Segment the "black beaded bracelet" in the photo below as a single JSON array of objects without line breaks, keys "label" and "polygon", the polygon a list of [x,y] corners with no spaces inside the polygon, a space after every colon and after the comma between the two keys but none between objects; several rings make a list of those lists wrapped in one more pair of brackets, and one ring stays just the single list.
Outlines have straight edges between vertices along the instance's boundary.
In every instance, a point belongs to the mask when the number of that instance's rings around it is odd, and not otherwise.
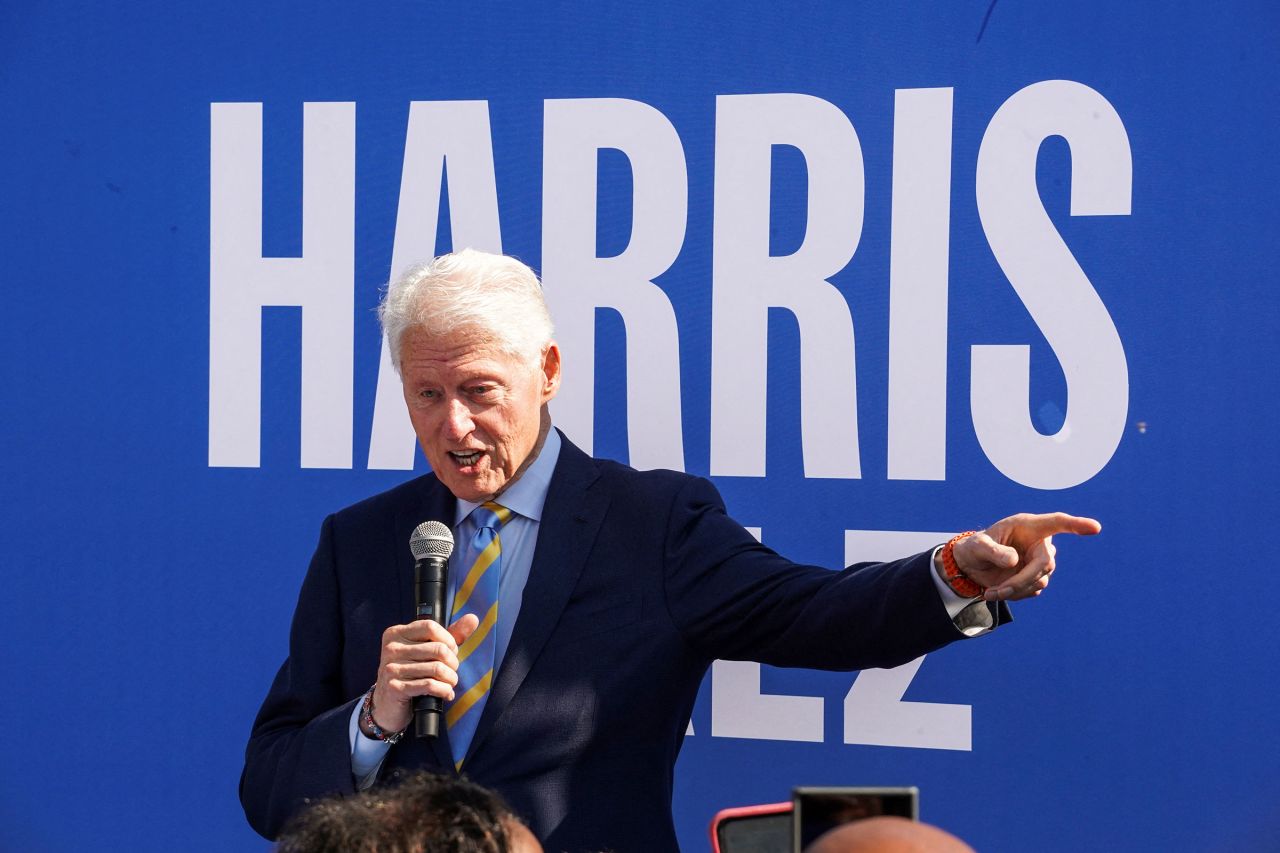
[{"label": "black beaded bracelet", "polygon": [[390,745],[397,743],[404,735],[407,728],[396,732],[388,733],[375,722],[373,716],[373,697],[376,684],[364,695],[360,719],[363,729],[367,729],[369,738],[382,741]]}]

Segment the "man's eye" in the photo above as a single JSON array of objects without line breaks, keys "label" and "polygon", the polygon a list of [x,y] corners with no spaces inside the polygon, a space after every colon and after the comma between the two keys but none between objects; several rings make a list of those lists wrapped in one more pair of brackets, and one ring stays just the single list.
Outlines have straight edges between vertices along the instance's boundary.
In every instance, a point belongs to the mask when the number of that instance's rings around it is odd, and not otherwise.
[{"label": "man's eye", "polygon": [[427,399],[435,399],[439,396],[437,391],[433,389],[425,389],[420,392],[420,397]]},{"label": "man's eye", "polygon": [[475,396],[485,396],[492,392],[492,386],[482,385],[480,386],[475,386],[471,389],[471,393]]}]

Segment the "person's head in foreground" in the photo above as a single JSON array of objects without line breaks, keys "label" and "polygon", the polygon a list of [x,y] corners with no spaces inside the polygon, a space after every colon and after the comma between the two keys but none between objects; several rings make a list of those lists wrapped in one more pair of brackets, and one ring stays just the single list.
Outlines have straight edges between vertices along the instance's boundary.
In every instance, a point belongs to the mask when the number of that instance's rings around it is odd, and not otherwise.
[{"label": "person's head in foreground", "polygon": [[282,835],[278,849],[282,853],[543,853],[539,842],[496,793],[468,781],[423,772],[414,774],[397,786],[363,792],[351,797],[334,797],[319,802],[299,814]]},{"label": "person's head in foreground", "polygon": [[805,848],[804,853],[974,853],[973,849],[956,837],[936,827],[899,817],[876,817],[845,824],[827,832]]}]

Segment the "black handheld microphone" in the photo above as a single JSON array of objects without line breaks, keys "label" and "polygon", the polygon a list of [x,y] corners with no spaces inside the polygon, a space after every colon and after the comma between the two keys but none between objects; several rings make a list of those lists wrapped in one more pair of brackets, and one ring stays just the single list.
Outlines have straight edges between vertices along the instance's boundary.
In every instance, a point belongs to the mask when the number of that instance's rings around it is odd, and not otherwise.
[{"label": "black handheld microphone", "polygon": [[[416,527],[410,539],[410,548],[415,560],[415,619],[431,619],[444,627],[447,616],[445,600],[448,582],[448,562],[454,546],[453,534],[446,525],[437,521],[427,521]],[[414,698],[414,733],[417,738],[438,736],[444,700],[434,696],[419,696]]]}]

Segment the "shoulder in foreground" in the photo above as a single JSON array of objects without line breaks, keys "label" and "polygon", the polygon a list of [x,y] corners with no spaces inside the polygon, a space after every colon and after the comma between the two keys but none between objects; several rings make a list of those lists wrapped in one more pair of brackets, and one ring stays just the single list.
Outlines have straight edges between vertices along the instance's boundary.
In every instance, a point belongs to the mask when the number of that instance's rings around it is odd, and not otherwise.
[{"label": "shoulder in foreground", "polygon": [[626,464],[609,459],[590,456],[561,433],[562,444],[556,474],[557,480],[587,484],[598,479],[612,488],[654,495],[677,493],[692,480],[703,479],[682,472],[666,469],[638,470]]},{"label": "shoulder in foreground", "polygon": [[629,493],[642,499],[659,501],[666,505],[678,495],[691,488],[696,493],[712,492],[718,496],[718,491],[710,481],[703,477],[669,469],[638,470],[627,465],[606,459],[595,459],[594,462],[602,482],[606,484],[616,493]]},{"label": "shoulder in foreground", "polygon": [[679,488],[695,477],[695,475],[669,469],[658,469],[640,470],[614,460],[597,458],[594,461],[603,477],[625,481],[632,481],[646,484],[652,487]]}]

